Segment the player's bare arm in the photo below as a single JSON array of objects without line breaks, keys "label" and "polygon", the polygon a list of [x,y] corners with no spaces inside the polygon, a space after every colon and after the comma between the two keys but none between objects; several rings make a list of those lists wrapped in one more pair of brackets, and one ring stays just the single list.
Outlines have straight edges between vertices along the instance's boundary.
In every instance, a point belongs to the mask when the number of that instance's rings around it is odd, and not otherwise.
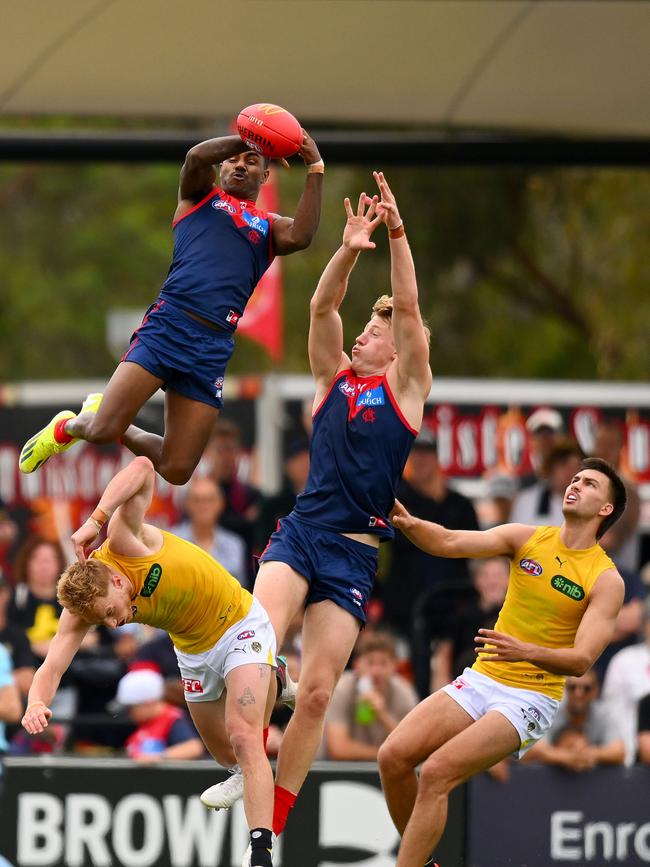
[{"label": "player's bare arm", "polygon": [[389,238],[391,258],[391,284],[393,303],[392,326],[397,358],[388,374],[389,380],[397,396],[406,399],[412,394],[415,398],[420,418],[415,420],[418,427],[421,420],[421,401],[427,397],[431,386],[432,376],[429,364],[429,344],[424,328],[418,301],[418,289],[414,263],[406,235],[402,234],[398,237],[391,237],[391,231],[403,229],[403,222],[394,196],[382,172],[373,172],[381,194],[378,210],[389,231]]},{"label": "player's bare arm", "polygon": [[370,201],[364,192],[360,194],[355,214],[348,198],[343,201],[347,218],[341,246],[336,252],[324,270],[310,304],[310,324],[308,346],[310,365],[316,384],[316,404],[321,399],[337,372],[349,366],[351,360],[343,350],[343,327],[339,309],[346,294],[350,275],[362,251],[376,248],[371,239],[372,234],[382,220],[375,215],[376,199]]},{"label": "player's bare arm", "polygon": [[396,500],[391,515],[391,521],[411,542],[429,554],[450,558],[482,558],[494,556],[503,556],[512,557],[532,535],[537,528],[521,524],[505,524],[482,531],[450,530],[441,525],[417,518],[409,513],[403,505]]},{"label": "player's bare arm", "polygon": [[34,676],[28,695],[28,705],[22,720],[22,725],[29,734],[41,733],[47,726],[52,715],[50,705],[63,675],[71,663],[90,627],[82,618],[64,609],[59,620],[57,632],[51,642],[46,657]]},{"label": "player's bare arm", "polygon": [[310,245],[319,225],[321,208],[323,179],[322,160],[316,144],[304,129],[303,132],[303,144],[298,152],[307,166],[307,173],[304,189],[293,218],[281,217],[274,220],[272,231],[274,250],[277,255],[287,255],[306,248]]},{"label": "player's bare arm", "polygon": [[550,648],[521,641],[510,635],[482,628],[475,638],[476,650],[484,661],[503,661],[508,662],[527,661],[542,669],[555,674],[581,676],[591,667],[612,639],[618,614],[624,600],[624,581],[615,569],[608,569],[599,576],[591,592],[586,609],[577,631],[573,647],[567,648]]},{"label": "player's bare arm", "polygon": [[93,515],[75,532],[71,538],[79,562],[85,563],[85,548],[95,541],[101,529],[102,523],[110,519],[108,531],[112,550],[127,556],[142,556],[159,549],[161,542],[160,531],[144,523],[144,516],[151,502],[154,487],[155,473],[152,462],[148,458],[141,456],[132,461],[111,480],[103,494]]},{"label": "player's bare arm", "polygon": [[184,202],[188,202],[190,206],[196,203],[211,191],[216,179],[216,171],[215,166],[230,157],[245,151],[247,147],[238,135],[232,135],[210,139],[197,144],[188,151],[180,175],[178,198],[179,205]]}]

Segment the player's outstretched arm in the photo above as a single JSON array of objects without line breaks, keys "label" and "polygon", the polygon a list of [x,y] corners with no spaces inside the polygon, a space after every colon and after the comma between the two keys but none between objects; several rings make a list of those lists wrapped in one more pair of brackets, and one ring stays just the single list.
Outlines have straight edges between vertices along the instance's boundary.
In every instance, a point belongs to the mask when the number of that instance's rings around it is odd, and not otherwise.
[{"label": "player's outstretched arm", "polygon": [[392,326],[397,356],[397,372],[401,392],[412,384],[419,394],[425,397],[429,394],[432,378],[429,362],[429,343],[424,327],[419,306],[416,273],[412,255],[396,200],[382,172],[372,172],[381,194],[378,210],[389,231],[389,238],[391,261],[391,286],[393,302]]},{"label": "player's outstretched arm", "polygon": [[77,616],[64,609],[59,620],[57,632],[51,642],[45,659],[35,674],[29,691],[27,708],[22,720],[22,725],[29,734],[41,733],[47,726],[52,715],[49,705],[51,704],[61,679],[79,648],[89,628],[89,624]]},{"label": "player's outstretched arm", "polygon": [[79,562],[85,563],[85,548],[95,540],[105,522],[110,519],[109,532],[112,547],[124,554],[136,556],[141,553],[140,549],[131,551],[132,546],[139,542],[142,532],[144,517],[152,499],[155,479],[155,472],[152,462],[144,456],[138,456],[112,479],[105,490],[92,516],[75,532],[71,538]]},{"label": "player's outstretched arm", "polygon": [[400,502],[396,500],[390,517],[393,524],[399,530],[414,544],[427,553],[437,556],[452,558],[480,558],[496,556],[512,556],[530,537],[535,531],[535,527],[519,524],[505,524],[483,531],[450,530],[441,525],[418,518],[410,514]]},{"label": "player's outstretched arm", "polygon": [[198,202],[211,191],[216,179],[215,165],[230,157],[247,150],[247,146],[238,135],[232,135],[210,139],[193,146],[188,152],[181,170],[178,195],[179,203],[183,201]]},{"label": "player's outstretched arm", "polygon": [[615,569],[607,569],[599,576],[592,589],[586,609],[576,633],[573,646],[565,648],[550,648],[521,641],[509,635],[492,630],[480,629],[475,641],[483,661],[497,661],[508,662],[527,661],[549,672],[561,675],[581,676],[593,665],[613,637],[618,614],[623,603],[625,590],[623,580]]},{"label": "player's outstretched arm", "polygon": [[308,347],[311,370],[317,384],[328,386],[338,369],[350,363],[343,351],[343,325],[338,311],[347,291],[349,277],[362,250],[374,249],[376,245],[370,239],[372,234],[381,221],[375,214],[376,200],[370,200],[363,192],[359,198],[356,213],[352,209],[350,201],[347,197],[344,203],[347,218],[341,246],[330,260],[322,274],[310,304],[310,323]]},{"label": "player's outstretched arm", "polygon": [[316,143],[303,128],[303,143],[299,151],[307,168],[304,190],[299,201],[293,218],[279,217],[274,221],[272,229],[274,250],[277,255],[287,255],[306,248],[310,245],[319,225],[321,209],[324,166]]}]

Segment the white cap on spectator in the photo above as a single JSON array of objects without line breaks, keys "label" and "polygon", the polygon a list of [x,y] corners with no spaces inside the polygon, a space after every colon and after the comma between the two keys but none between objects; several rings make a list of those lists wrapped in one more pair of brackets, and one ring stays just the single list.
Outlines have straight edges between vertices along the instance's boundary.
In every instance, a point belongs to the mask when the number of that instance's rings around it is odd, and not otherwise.
[{"label": "white cap on spectator", "polygon": [[560,413],[556,410],[549,407],[541,407],[534,411],[528,418],[526,422],[526,427],[532,434],[544,428],[548,428],[556,432],[562,431],[564,427],[563,419]]},{"label": "white cap on spectator", "polygon": [[164,695],[164,679],[161,674],[150,669],[138,669],[127,673],[119,681],[115,704],[119,706],[130,706],[144,702],[161,700]]}]

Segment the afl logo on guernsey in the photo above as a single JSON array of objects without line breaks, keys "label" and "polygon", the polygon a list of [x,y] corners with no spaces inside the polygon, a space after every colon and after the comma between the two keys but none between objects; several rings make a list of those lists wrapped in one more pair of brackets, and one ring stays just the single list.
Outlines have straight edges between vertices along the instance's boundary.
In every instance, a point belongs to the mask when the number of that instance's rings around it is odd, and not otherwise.
[{"label": "afl logo on guernsey", "polygon": [[383,387],[380,385],[375,388],[366,390],[359,394],[356,405],[359,406],[377,406],[384,405],[384,394]]},{"label": "afl logo on guernsey", "polygon": [[355,385],[348,380],[344,380],[339,385],[339,389],[346,397],[350,397],[355,395],[356,391]]},{"label": "afl logo on guernsey", "polygon": [[542,574],[543,570],[541,565],[536,561],[526,558],[525,558],[520,561],[519,565],[522,570],[528,574],[536,577]]},{"label": "afl logo on guernsey", "polygon": [[212,207],[217,210],[224,210],[233,216],[236,212],[236,209],[231,203],[217,198],[212,201]]}]

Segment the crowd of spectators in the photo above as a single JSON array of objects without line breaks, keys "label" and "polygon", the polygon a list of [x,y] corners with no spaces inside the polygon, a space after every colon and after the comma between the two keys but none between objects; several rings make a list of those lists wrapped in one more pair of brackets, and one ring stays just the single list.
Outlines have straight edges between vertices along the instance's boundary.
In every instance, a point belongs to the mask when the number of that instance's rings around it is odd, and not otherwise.
[{"label": "crowd of spectators", "polygon": [[[55,633],[61,609],[56,597],[56,580],[66,564],[65,552],[56,540],[22,532],[9,511],[0,507],[0,636],[0,754],[39,754],[66,751],[96,755],[123,753],[141,762],[197,758],[207,755],[187,713],[171,641],[164,632],[134,623],[115,630],[96,628],[88,634],[54,701],[52,726],[39,738],[28,738],[18,726],[31,680]],[[458,675],[473,661],[476,630],[493,627],[508,588],[509,562],[501,557],[472,562],[427,556],[398,534],[394,542],[383,547],[376,590],[370,604],[368,627],[361,633],[349,667],[337,687],[327,716],[320,757],[345,760],[374,760],[381,742],[418,701]],[[580,678],[568,678],[562,706],[548,736],[531,750],[526,761],[548,763],[577,774],[600,764],[650,763],[650,600],[641,577],[640,500],[634,484],[625,474],[622,432],[616,423],[605,420],[594,433],[592,453],[615,463],[625,477],[630,505],[624,518],[601,541],[626,581],[626,595],[613,642],[593,669]],[[254,563],[279,519],[290,511],[308,476],[310,443],[305,433],[286,443],[282,489],[268,498],[249,483],[247,456],[236,424],[221,420],[194,477],[180,493],[173,532],[208,551],[250,590],[254,582]],[[441,471],[435,434],[425,425],[415,441],[398,497],[413,514],[455,529],[474,529],[508,520],[538,525],[562,523],[561,498],[584,454],[576,442],[566,436],[562,416],[551,408],[540,408],[527,419],[533,469],[520,479],[499,471],[486,478],[484,492],[491,505],[489,517]],[[283,651],[294,680],[300,677],[300,620],[290,627]],[[273,715],[267,750],[275,756],[290,712],[278,705]],[[507,780],[508,762],[493,772],[496,779]]]}]

